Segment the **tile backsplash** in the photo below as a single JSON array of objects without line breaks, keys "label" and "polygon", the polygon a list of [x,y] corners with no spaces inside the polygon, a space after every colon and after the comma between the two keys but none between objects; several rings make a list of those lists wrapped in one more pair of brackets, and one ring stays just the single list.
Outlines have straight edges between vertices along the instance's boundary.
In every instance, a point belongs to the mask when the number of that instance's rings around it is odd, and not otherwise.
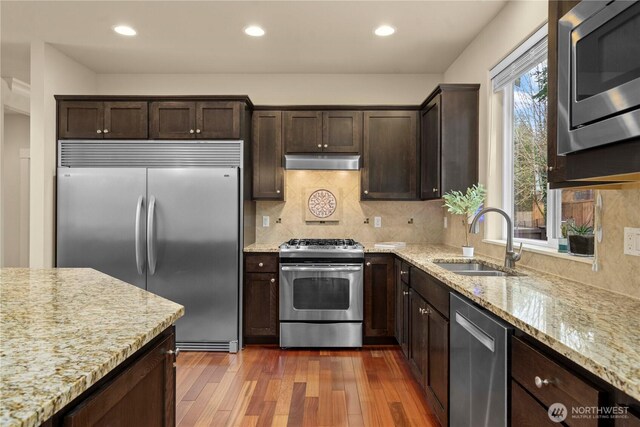
[{"label": "tile backsplash", "polygon": [[[443,213],[441,201],[360,201],[360,171],[286,171],[285,202],[260,201],[256,203],[256,243],[280,243],[295,237],[328,238],[353,238],[362,242],[403,241],[409,243],[439,243],[443,241]],[[318,223],[305,221],[305,213],[307,209],[305,192],[309,189],[337,189],[341,195],[338,201],[341,206],[341,216],[339,222]],[[374,228],[374,216],[380,216],[383,224],[380,228]],[[270,216],[270,227],[262,227],[262,220],[264,215]],[[370,223],[364,223],[368,217]]]}]

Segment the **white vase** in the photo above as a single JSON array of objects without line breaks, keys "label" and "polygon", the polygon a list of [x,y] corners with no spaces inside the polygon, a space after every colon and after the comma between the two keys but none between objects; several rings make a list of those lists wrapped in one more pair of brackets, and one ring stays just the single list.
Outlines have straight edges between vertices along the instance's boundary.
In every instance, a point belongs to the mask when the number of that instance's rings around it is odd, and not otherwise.
[{"label": "white vase", "polygon": [[464,257],[473,257],[474,255],[474,247],[472,246],[463,246],[462,248]]}]

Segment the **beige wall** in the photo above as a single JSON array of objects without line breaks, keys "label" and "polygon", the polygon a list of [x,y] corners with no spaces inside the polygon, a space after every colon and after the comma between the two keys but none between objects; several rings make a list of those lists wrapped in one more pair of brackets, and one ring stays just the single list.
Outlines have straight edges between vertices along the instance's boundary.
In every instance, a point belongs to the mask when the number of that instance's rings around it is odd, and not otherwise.
[{"label": "beige wall", "polygon": [[4,121],[2,168],[2,211],[3,245],[4,249],[2,267],[28,267],[28,232],[26,234],[24,218],[28,218],[28,211],[21,202],[21,182],[29,178],[21,176],[21,150],[29,150],[29,117],[21,114],[5,114]]},{"label": "beige wall", "polygon": [[[490,85],[489,70],[545,22],[547,18],[547,2],[518,1],[509,3],[463,52],[444,74],[445,82],[480,82],[480,181],[489,187],[487,205],[501,206],[501,173],[495,166],[500,164],[499,130],[494,115],[500,114],[501,108],[500,100],[490,95]],[[599,258],[599,272],[593,272],[590,264],[525,251],[520,263],[533,268],[628,295],[640,297],[640,258],[623,254],[623,227],[640,227],[640,190],[609,191],[602,191],[604,207],[602,219],[604,234],[603,242],[598,246]],[[499,258],[504,257],[504,247],[482,242],[484,232],[470,238],[477,252]],[[449,217],[449,228],[444,231],[444,242],[457,246],[464,243],[464,232],[456,218]],[[492,219],[487,216],[489,221],[502,221],[497,215]],[[494,123],[493,129],[489,124]]]},{"label": "beige wall", "polygon": [[420,104],[442,79],[441,74],[284,74],[219,74],[197,75],[132,75],[102,74],[97,76],[97,91],[101,94],[181,95],[182,94],[201,94],[248,95],[256,105],[285,105],[298,104],[302,105],[325,104],[333,105],[338,104]]},{"label": "beige wall", "polygon": [[[442,243],[443,220],[442,201],[420,202],[386,202],[360,201],[360,172],[354,171],[286,171],[285,202],[257,202],[256,211],[256,243],[281,243],[289,239],[298,237],[319,238],[353,238],[362,242],[403,241],[410,243]],[[305,189],[326,189],[342,195],[338,202],[342,211],[339,223],[306,223],[305,218],[307,197]],[[262,227],[262,215],[270,216],[270,228]],[[374,216],[380,216],[382,220],[382,228],[374,228]],[[365,218],[369,218],[369,223],[365,224]],[[275,223],[279,217],[282,223]],[[408,223],[413,217],[413,224]]]},{"label": "beige wall", "polygon": [[37,41],[31,43],[31,114],[30,137],[31,162],[30,197],[30,267],[51,267],[54,263],[55,204],[54,205],[56,161],[56,111],[55,94],[94,94],[96,90],[96,74],[84,66],[71,59],[47,43]]}]

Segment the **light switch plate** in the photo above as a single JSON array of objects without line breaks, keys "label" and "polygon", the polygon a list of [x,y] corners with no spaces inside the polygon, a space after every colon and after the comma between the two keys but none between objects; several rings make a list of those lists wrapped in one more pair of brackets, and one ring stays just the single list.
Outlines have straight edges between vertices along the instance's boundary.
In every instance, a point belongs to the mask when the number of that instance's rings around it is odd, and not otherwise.
[{"label": "light switch plate", "polygon": [[636,256],[640,256],[640,228],[624,227],[624,254]]},{"label": "light switch plate", "polygon": [[265,227],[269,227],[270,225],[270,217],[268,216],[263,216],[262,219],[262,226]]},{"label": "light switch plate", "polygon": [[381,226],[381,217],[376,216],[375,218],[374,216],[374,227],[376,228],[380,228]]}]

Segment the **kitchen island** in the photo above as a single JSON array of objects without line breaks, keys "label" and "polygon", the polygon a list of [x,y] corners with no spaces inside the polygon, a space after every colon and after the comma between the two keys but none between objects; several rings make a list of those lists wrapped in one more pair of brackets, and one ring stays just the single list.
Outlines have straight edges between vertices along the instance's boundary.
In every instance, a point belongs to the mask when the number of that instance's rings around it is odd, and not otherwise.
[{"label": "kitchen island", "polygon": [[43,425],[82,425],[99,416],[110,416],[110,409],[121,412],[135,403],[137,399],[166,402],[159,407],[149,406],[158,418],[171,420],[174,416],[175,384],[175,372],[173,367],[175,343],[173,325],[185,312],[182,306],[91,269],[9,269],[0,269],[0,425],[28,427]]}]

